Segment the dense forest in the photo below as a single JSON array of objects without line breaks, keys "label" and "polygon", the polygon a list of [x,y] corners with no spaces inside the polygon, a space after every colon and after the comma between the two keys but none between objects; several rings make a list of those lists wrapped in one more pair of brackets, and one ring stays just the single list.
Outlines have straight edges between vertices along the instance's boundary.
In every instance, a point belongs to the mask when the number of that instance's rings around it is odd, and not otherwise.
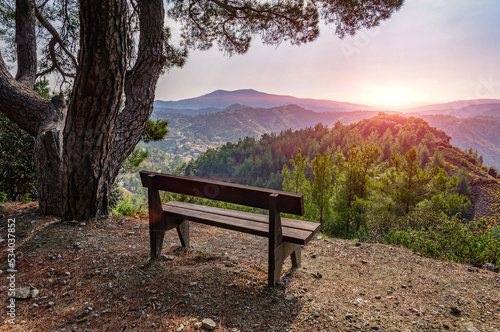
[{"label": "dense forest", "polygon": [[[497,182],[498,169],[484,165],[482,158],[473,148],[464,151],[452,146],[448,135],[419,118],[380,113],[377,117],[366,119],[354,124],[344,125],[338,122],[331,128],[321,124],[296,131],[286,130],[276,134],[265,134],[259,139],[249,137],[208,151],[174,171],[178,174],[209,178],[300,193],[304,195],[306,213],[302,218],[321,222],[323,233],[332,236],[401,244],[434,257],[451,253],[456,256],[446,258],[460,261],[487,260],[496,261],[499,254],[498,240],[490,241],[494,235],[498,238],[499,228],[486,220],[472,221],[471,181]],[[483,249],[466,249],[472,242]],[[454,248],[444,248],[447,244]],[[473,236],[485,236],[478,239]]]},{"label": "dense forest", "polygon": [[[380,148],[380,153],[377,157],[377,163],[389,162],[392,154],[398,154],[402,156],[412,148],[416,148],[420,167],[426,167],[434,162],[445,168],[451,176],[461,167],[478,176],[485,176],[489,168],[482,167],[482,158],[474,151],[462,151],[449,145],[450,137],[443,131],[430,126],[422,119],[412,117],[408,118],[397,115],[388,115],[381,112],[377,117],[363,120],[354,124],[344,125],[337,121],[331,129],[322,124],[295,131],[288,129],[279,133],[263,134],[260,139],[247,137],[235,143],[230,142],[217,149],[211,149],[175,172],[185,175],[219,179],[244,184],[281,189],[283,178],[282,173],[284,165],[289,164],[289,159],[297,154],[300,149],[302,155],[312,161],[317,154],[341,152],[347,157],[349,149],[354,145],[359,146],[369,142]],[[306,169],[306,177],[311,178],[312,170]]]}]

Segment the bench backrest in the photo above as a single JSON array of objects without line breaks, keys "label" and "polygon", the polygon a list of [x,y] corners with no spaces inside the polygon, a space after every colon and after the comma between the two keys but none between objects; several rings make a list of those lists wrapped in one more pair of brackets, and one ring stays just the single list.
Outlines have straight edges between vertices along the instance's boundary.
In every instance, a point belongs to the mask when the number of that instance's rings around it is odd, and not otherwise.
[{"label": "bench backrest", "polygon": [[140,171],[141,182],[143,186],[155,190],[160,190],[221,201],[265,209],[269,209],[270,200],[269,198],[271,194],[278,194],[278,204],[277,208],[280,212],[289,213],[297,215],[304,215],[303,195],[294,193],[229,183],[211,180],[166,174],[147,171]]}]

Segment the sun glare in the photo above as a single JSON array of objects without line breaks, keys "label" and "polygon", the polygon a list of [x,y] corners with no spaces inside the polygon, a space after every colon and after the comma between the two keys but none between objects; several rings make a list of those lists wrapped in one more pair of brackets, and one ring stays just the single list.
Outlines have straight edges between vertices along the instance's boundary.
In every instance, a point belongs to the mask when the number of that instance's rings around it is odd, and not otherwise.
[{"label": "sun glare", "polygon": [[370,94],[367,98],[373,100],[369,104],[376,106],[380,108],[391,110],[399,110],[403,108],[408,107],[413,103],[420,99],[405,88],[399,87],[390,87],[384,86],[382,87],[373,89]]}]

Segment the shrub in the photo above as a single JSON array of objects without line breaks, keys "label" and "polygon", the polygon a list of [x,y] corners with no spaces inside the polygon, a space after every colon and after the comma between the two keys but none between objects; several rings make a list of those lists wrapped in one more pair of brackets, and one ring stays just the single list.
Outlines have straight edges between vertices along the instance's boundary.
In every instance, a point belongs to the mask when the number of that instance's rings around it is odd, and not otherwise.
[{"label": "shrub", "polygon": [[417,230],[410,228],[407,230],[394,230],[389,232],[385,239],[387,243],[401,245],[431,258],[448,260],[460,263],[469,263],[478,266],[487,263],[500,264],[500,243],[489,230],[487,224],[484,220],[474,221],[468,224],[464,224],[456,217],[449,219],[442,215],[443,222],[433,227]]},{"label": "shrub", "polygon": [[0,203],[2,203],[7,202],[8,198],[6,193],[4,192],[0,192]]}]

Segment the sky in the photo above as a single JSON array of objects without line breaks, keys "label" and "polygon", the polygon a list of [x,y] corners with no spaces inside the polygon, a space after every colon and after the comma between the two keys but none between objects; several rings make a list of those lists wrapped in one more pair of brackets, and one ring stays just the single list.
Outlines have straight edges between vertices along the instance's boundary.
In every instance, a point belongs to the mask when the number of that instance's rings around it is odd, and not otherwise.
[{"label": "sky", "polygon": [[284,44],[277,47],[263,45],[257,37],[246,54],[227,57],[215,47],[207,51],[192,51],[184,68],[174,68],[160,77],[156,92],[156,100],[178,100],[195,97],[220,89],[226,90],[253,89],[266,93],[367,104],[396,110],[422,104],[486,98],[500,99],[500,0],[406,0],[402,8],[380,26],[371,30],[361,30],[354,37],[348,36],[342,40],[334,34],[334,28],[322,25],[320,36],[316,41],[299,46]]}]

